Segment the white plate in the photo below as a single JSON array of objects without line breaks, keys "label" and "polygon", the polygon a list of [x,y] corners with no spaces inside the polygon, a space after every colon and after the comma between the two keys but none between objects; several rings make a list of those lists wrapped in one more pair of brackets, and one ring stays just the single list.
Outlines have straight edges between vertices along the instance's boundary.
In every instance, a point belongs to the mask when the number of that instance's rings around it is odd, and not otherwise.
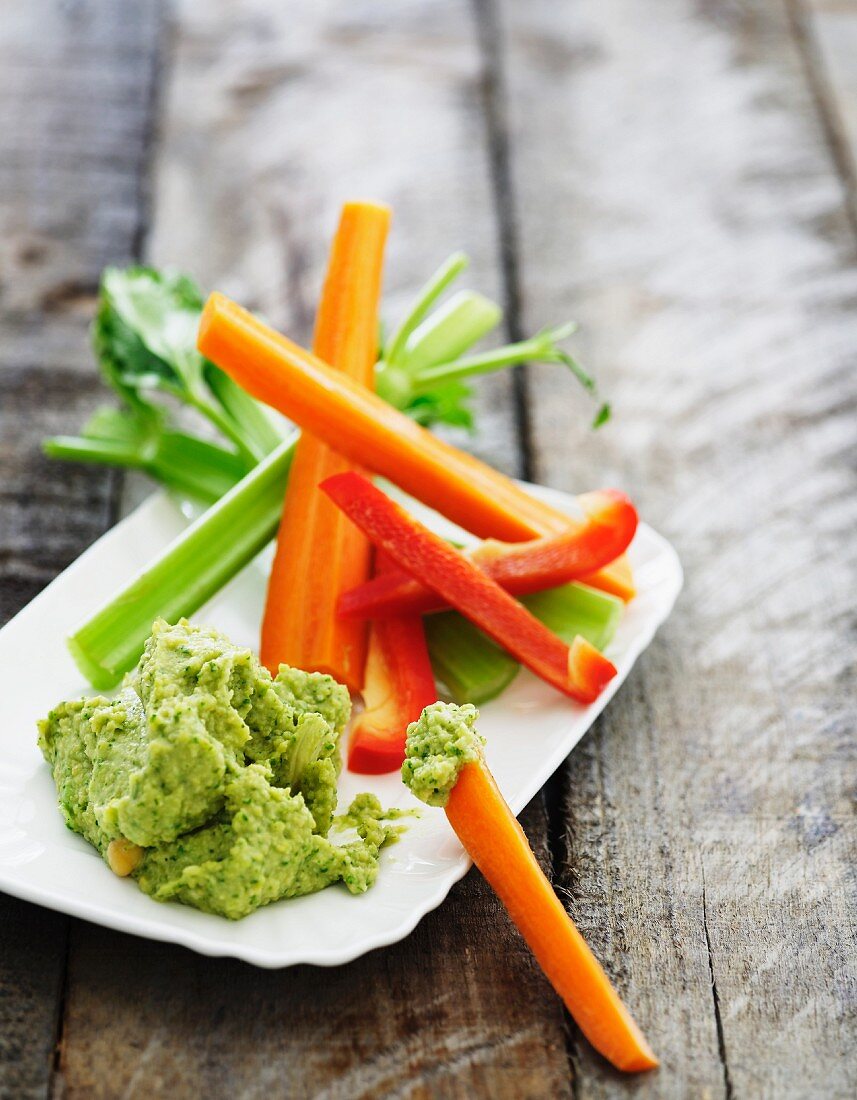
[{"label": "white plate", "polygon": [[[272,904],[235,923],[173,903],[158,903],[141,893],[133,882],[113,876],[93,848],[62,825],[50,774],[37,748],[35,724],[56,702],[89,692],[65,647],[63,637],[143,566],[187,524],[171,500],[159,493],[106,534],[0,631],[2,722],[0,726],[0,889],[8,893],[115,929],[183,945],[210,956],[234,956],[267,968],[303,963],[334,966],[405,937],[471,866],[441,810],[428,809],[410,825],[402,840],[384,853],[376,886],[357,898],[338,886],[311,896]],[[629,673],[634,662],[669,613],[683,582],[679,559],[668,541],[643,524],[630,548],[639,594],[628,608],[608,653],[620,672],[597,702],[585,708],[563,697],[524,670],[501,698],[483,707],[479,728],[488,739],[488,761],[512,808],[519,813],[585,733]],[[193,618],[221,629],[237,643],[255,647],[269,552],[250,565]],[[344,772],[340,782],[340,806],[359,790],[373,790],[386,805],[416,805],[396,775],[364,778]],[[574,514],[574,498],[539,487],[528,487],[533,493]],[[414,509],[444,535],[455,530],[438,516],[418,506]]]}]

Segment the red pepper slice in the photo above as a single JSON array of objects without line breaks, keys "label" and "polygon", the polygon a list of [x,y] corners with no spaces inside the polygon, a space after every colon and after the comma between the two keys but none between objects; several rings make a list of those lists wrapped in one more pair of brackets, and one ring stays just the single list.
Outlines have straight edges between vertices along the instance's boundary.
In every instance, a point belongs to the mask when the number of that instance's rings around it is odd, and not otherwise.
[{"label": "red pepper slice", "polygon": [[321,487],[378,548],[385,550],[404,570],[423,581],[518,660],[551,685],[581,703],[592,702],[617,672],[613,664],[581,637],[577,637],[570,648],[501,587],[445,541],[422,525],[360,474],[350,470],[322,481]]},{"label": "red pepper slice", "polygon": [[[351,771],[362,774],[381,774],[397,770],[403,763],[408,725],[419,718],[424,708],[437,700],[437,692],[421,617],[417,615],[390,616],[371,625],[364,680],[363,695],[366,708],[356,719],[349,735],[348,766]],[[376,553],[375,573],[381,577],[388,575],[395,566],[386,554]]]},{"label": "red pepper slice", "polygon": [[[563,533],[519,543],[507,543],[487,539],[466,556],[509,593],[520,596],[563,584],[600,569],[620,556],[631,542],[637,527],[637,512],[629,498],[617,490],[607,489],[585,494],[578,499],[587,516],[585,522]],[[390,571],[341,594],[337,607],[340,617],[351,619],[371,619],[402,614],[424,614],[444,609],[444,601],[432,590],[402,571]]]}]

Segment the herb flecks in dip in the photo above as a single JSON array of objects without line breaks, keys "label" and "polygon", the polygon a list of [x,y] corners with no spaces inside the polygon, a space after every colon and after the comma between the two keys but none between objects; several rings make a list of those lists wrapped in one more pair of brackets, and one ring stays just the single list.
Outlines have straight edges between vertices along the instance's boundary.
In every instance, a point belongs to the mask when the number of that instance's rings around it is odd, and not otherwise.
[{"label": "herb flecks in dip", "polygon": [[405,758],[402,768],[402,779],[416,797],[432,806],[444,807],[463,767],[480,759],[483,751],[484,740],[474,727],[479,713],[472,704],[458,705],[451,703],[438,702],[425,708],[419,719],[408,727]]},{"label": "herb flecks in dip", "polygon": [[337,801],[336,786],[340,765],[338,742],[350,715],[349,692],[329,676],[282,667],[274,679],[247,650],[234,646],[222,635],[182,621],[174,627],[159,619],[136,670],[128,676],[119,697],[82,699],[60,704],[39,725],[39,745],[52,770],[65,823],[93,844],[118,874],[132,874],[143,891],[160,900],[173,899],[235,920],[278,898],[299,896],[342,881],[353,894],[365,891],[376,879],[380,849],[397,835],[374,798],[360,795],[347,813],[357,839],[339,846],[327,839]]}]

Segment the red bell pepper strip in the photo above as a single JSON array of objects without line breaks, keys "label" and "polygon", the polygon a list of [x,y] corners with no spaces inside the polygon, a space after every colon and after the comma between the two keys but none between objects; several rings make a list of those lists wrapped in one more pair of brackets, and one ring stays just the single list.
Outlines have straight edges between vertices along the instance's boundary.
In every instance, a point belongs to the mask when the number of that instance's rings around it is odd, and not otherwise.
[{"label": "red bell pepper strip", "polygon": [[[390,616],[371,625],[363,691],[366,708],[353,724],[349,739],[348,766],[351,771],[363,774],[381,774],[397,770],[403,763],[408,725],[419,718],[424,708],[438,699],[421,616],[417,615]],[[376,574],[384,575],[394,566],[387,556],[380,551],[376,556]]]},{"label": "red bell pepper strip", "polygon": [[363,476],[351,470],[327,479],[320,486],[370,540],[413,576],[417,576],[524,665],[560,691],[582,703],[591,703],[616,674],[615,666],[580,636],[576,637],[570,647],[550,631],[523,606],[458,551],[413,518]]},{"label": "red bell pepper strip", "polygon": [[[584,523],[563,533],[520,543],[505,543],[488,539],[467,554],[470,560],[508,592],[520,596],[561,585],[599,569],[623,553],[633,538],[637,525],[637,512],[630,500],[619,491],[608,489],[585,494],[578,499],[587,516]],[[444,609],[444,603],[436,593],[403,571],[388,571],[341,594],[337,609],[340,617],[350,619],[371,619],[402,614],[424,614]]]}]

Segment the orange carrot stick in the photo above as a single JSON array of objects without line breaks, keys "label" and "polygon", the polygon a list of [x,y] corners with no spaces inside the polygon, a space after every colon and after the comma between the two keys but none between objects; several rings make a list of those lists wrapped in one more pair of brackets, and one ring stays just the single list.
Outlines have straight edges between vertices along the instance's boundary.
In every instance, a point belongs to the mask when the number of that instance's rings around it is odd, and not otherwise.
[{"label": "orange carrot stick", "polygon": [[540,867],[521,828],[499,790],[484,759],[484,740],[475,729],[478,712],[474,706],[436,703],[424,709],[418,721],[409,726],[401,778],[415,796],[430,805],[443,807],[450,823],[465,848],[505,906],[547,976],[590,1043],[620,1070],[633,1072],[654,1068],[659,1063],[609,980],[564,909]]},{"label": "orange carrot stick", "polygon": [[[567,515],[522,491],[512,480],[437,438],[354,381],[337,374],[320,361],[220,293],[209,297],[200,324],[198,345],[203,354],[231,375],[244,389],[281,412],[350,458],[381,474],[479,536],[514,542],[565,531],[573,522]],[[586,583],[630,600],[636,592],[625,557],[586,577]]]},{"label": "orange carrot stick", "polygon": [[465,764],[450,794],[446,809],[447,818],[469,854],[499,897],[552,984],[589,1042],[617,1068],[628,1073],[657,1068],[658,1061],[609,979],[567,913],[541,869],[520,826],[503,797],[483,760]]},{"label": "orange carrot stick", "polygon": [[515,542],[565,530],[571,522],[566,515],[528,494],[506,476],[436,437],[357,382],[345,376],[267,326],[225,296],[217,293],[211,295],[203,312],[197,344],[202,353],[231,375],[245,390],[275,408],[355,462],[381,474],[477,535]]},{"label": "orange carrot stick", "polygon": [[[281,662],[307,670],[328,673],[354,691],[362,687],[367,639],[366,625],[338,619],[335,606],[341,593],[368,578],[371,552],[368,541],[318,489],[320,481],[354,466],[315,435],[304,432],[299,440],[290,473],[274,563],[269,582],[261,636],[261,661],[275,674]],[[372,388],[377,350],[377,318],[384,248],[390,219],[390,209],[370,202],[345,203],[330,254],[327,274],[316,321],[313,348],[316,356],[358,386]]]},{"label": "orange carrot stick", "polygon": [[579,578],[580,582],[591,586],[618,597],[626,602],[634,598],[636,591],[632,569],[626,554],[622,554],[611,563],[597,571],[586,575]]}]

